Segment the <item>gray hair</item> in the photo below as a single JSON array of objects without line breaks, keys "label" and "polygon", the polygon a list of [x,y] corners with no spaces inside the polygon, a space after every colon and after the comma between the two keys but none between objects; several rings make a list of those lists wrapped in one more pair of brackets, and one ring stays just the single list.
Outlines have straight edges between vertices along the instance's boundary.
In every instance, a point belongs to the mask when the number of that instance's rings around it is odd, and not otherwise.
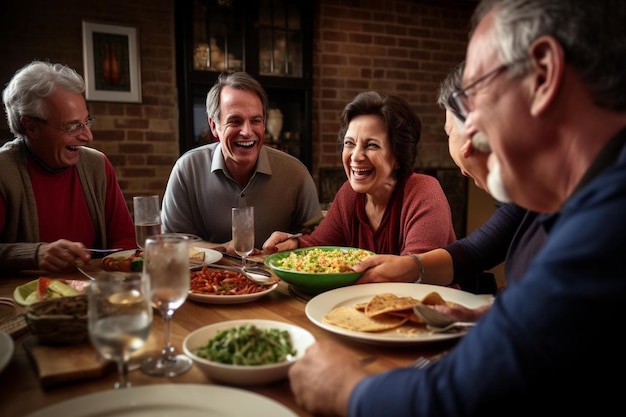
[{"label": "gray hair", "polygon": [[579,75],[588,86],[597,106],[617,110],[626,110],[626,32],[623,27],[626,20],[626,2],[619,0],[482,0],[477,7],[472,18],[472,33],[484,16],[495,7],[493,40],[503,63],[514,63],[509,69],[509,75],[519,75],[524,73],[528,64],[528,49],[538,37],[546,35],[555,38],[560,44],[564,51],[566,61]]},{"label": "gray hair", "polygon": [[226,85],[237,89],[251,92],[256,94],[261,101],[263,109],[263,118],[266,119],[268,106],[268,98],[267,94],[259,82],[246,72],[236,72],[232,73],[221,73],[215,83],[208,92],[206,100],[206,108],[207,116],[212,119],[218,124],[221,116],[220,111],[220,103],[221,91]]},{"label": "gray hair", "polygon": [[[460,114],[460,110],[456,104],[450,102],[450,98],[454,92],[460,90],[462,86],[462,76],[464,68],[464,61],[455,66],[453,70],[447,75],[440,85],[438,98],[437,99],[437,104],[443,109],[450,111],[456,115]],[[459,119],[463,119],[460,116]]]},{"label": "gray hair", "polygon": [[83,78],[74,70],[65,65],[39,61],[34,61],[17,71],[5,88],[2,95],[7,119],[10,130],[17,137],[25,137],[26,131],[19,120],[23,116],[30,116],[45,120],[48,116],[48,110],[44,104],[44,99],[59,88],[72,93],[82,94],[85,90],[85,84]]}]

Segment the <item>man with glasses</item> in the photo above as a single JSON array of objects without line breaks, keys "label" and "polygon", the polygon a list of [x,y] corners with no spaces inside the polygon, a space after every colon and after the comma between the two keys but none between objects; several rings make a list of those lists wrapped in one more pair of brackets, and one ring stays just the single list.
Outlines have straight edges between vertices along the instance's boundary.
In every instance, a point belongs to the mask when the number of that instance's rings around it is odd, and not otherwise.
[{"label": "man with glasses", "polygon": [[60,64],[35,61],[17,71],[3,91],[3,99],[9,127],[16,138],[0,147],[0,270],[4,272],[38,269],[55,272],[74,270],[78,261],[88,262],[91,254],[86,248],[117,248],[130,249],[136,247],[133,222],[111,164],[104,154],[87,146],[93,139],[91,128],[94,121],[87,108],[83,94],[85,87],[83,78],[72,69]]},{"label": "man with glasses", "polygon": [[497,297],[492,307],[443,359],[424,369],[397,369],[372,376],[350,352],[333,342],[317,342],[290,369],[290,381],[297,403],[316,415],[376,416],[383,415],[404,416],[579,415],[609,415],[622,408],[622,385],[606,375],[621,376],[626,367],[620,333],[626,289],[626,272],[620,252],[626,240],[626,45],[626,3],[621,0],[482,0],[475,11],[461,90],[456,94],[465,120],[465,136],[471,138],[482,132],[492,150],[491,161],[500,160],[500,183],[513,202],[527,209],[552,214],[544,223],[549,233],[545,244],[527,268],[525,275]]}]

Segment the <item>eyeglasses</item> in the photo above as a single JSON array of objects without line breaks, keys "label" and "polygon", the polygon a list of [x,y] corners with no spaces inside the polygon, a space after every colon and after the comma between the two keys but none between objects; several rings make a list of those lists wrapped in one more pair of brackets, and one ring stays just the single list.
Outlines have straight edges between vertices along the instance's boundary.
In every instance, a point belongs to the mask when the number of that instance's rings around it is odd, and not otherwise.
[{"label": "eyeglasses", "polygon": [[[55,128],[64,132],[70,136],[76,136],[80,133],[86,128],[91,129],[95,121],[95,117],[89,116],[84,122],[80,123],[73,124],[66,127],[58,128],[60,127],[55,127]],[[48,122],[47,120],[35,117],[32,118],[44,123]]]},{"label": "eyeglasses", "polygon": [[460,120],[464,122],[469,114],[469,102],[470,90],[474,89],[479,84],[491,78],[494,78],[499,75],[511,66],[513,63],[503,64],[479,78],[463,89],[453,92],[448,99],[448,105],[453,109],[457,109],[456,115],[458,116]]}]

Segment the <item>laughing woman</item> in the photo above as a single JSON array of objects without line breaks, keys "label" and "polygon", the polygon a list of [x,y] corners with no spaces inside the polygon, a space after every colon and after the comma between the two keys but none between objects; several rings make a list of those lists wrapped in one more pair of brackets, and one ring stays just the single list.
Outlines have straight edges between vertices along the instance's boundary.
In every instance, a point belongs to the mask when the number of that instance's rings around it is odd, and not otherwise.
[{"label": "laughing woman", "polygon": [[267,252],[322,245],[350,246],[370,250],[380,254],[416,254],[444,246],[456,240],[448,201],[437,179],[427,175],[418,174],[413,171],[421,130],[421,122],[412,108],[403,98],[392,95],[385,96],[372,91],[358,94],[344,109],[340,117],[339,141],[344,169],[348,179],[338,191],[325,218],[311,234],[293,240],[285,232],[274,232],[262,247]]}]

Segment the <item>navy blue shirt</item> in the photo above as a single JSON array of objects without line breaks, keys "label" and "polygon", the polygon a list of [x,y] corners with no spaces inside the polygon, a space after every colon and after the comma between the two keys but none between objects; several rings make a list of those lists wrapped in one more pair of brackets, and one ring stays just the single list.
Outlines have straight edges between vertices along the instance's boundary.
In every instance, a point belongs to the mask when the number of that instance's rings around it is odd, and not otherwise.
[{"label": "navy blue shirt", "polygon": [[479,228],[466,237],[446,246],[444,249],[448,251],[453,259],[454,277],[454,283],[460,283],[496,266],[506,260],[505,273],[507,281],[519,279],[524,273],[529,262],[544,244],[546,235],[537,214],[513,204],[501,204],[491,217]]},{"label": "navy blue shirt", "polygon": [[619,148],[613,147],[613,159],[619,156],[613,165],[599,169],[597,160],[574,194],[563,206],[560,215],[541,220],[549,235],[543,247],[530,263],[523,277],[496,297],[493,307],[465,337],[442,360],[423,370],[399,369],[368,377],[358,384],[350,398],[349,415],[355,417],[390,415],[397,416],[440,416],[531,415],[540,414],[571,415],[589,412],[593,415],[609,415],[623,408],[623,383],[619,382],[626,369],[622,331],[625,315],[623,307],[626,297],[626,265],[622,254],[626,246],[626,158],[623,148],[626,132],[622,131],[602,153],[606,158],[608,149],[619,142]]}]

